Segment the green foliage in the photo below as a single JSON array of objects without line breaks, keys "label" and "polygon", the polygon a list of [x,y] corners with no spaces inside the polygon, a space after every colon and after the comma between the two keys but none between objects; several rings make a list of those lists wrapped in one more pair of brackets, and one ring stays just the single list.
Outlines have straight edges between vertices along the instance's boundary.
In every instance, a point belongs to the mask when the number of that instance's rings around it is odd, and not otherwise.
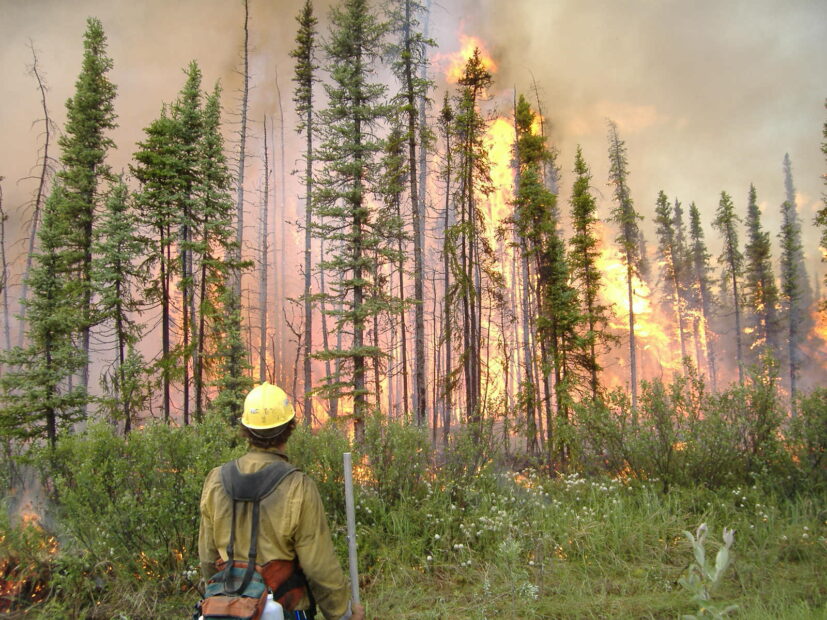
[{"label": "green foliage", "polygon": [[659,480],[664,490],[680,485],[700,484],[712,488],[751,483],[759,477],[784,480],[791,468],[791,456],[784,448],[780,433],[784,416],[777,394],[777,376],[771,363],[763,369],[753,371],[752,380],[744,386],[736,386],[717,394],[709,393],[703,381],[691,368],[686,375],[676,377],[669,385],[660,380],[643,382],[637,424],[632,424],[632,413],[628,397],[621,391],[612,392],[605,401],[577,407],[577,427],[581,467],[587,470],[603,469],[615,473],[624,472],[640,479]]},{"label": "green foliage", "polygon": [[791,452],[797,474],[802,484],[807,488],[827,489],[827,388],[818,388],[807,394],[801,395],[797,408],[798,415],[791,421],[787,436],[787,444]]},{"label": "green foliage", "polygon": [[25,302],[29,323],[27,333],[29,344],[26,348],[16,347],[2,354],[2,364],[10,369],[0,378],[2,407],[0,411],[0,435],[20,439],[45,438],[54,447],[60,433],[85,417],[86,391],[82,386],[72,386],[70,379],[85,366],[86,357],[75,344],[74,337],[82,328],[81,279],[66,277],[71,258],[64,245],[69,223],[60,213],[60,206],[67,192],[58,183],[44,205],[42,225],[38,233],[40,244],[28,282],[32,296]]},{"label": "green foliage", "polygon": [[63,587],[72,589],[70,596],[85,598],[89,604],[97,598],[101,588],[123,588],[132,593],[149,584],[169,594],[180,588],[187,570],[197,565],[198,504],[204,479],[210,469],[232,457],[232,436],[226,425],[216,417],[197,427],[175,428],[160,423],[119,438],[108,424],[94,424],[81,434],[73,435],[60,442],[53,454],[43,454],[41,465],[52,486],[52,494],[58,502],[57,517],[62,550],[60,568]]}]

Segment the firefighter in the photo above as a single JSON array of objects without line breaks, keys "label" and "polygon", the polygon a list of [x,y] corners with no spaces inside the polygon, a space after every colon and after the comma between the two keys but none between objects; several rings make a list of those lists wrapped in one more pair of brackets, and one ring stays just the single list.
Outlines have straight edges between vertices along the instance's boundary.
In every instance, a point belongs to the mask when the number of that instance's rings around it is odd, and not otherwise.
[{"label": "firefighter", "polygon": [[[287,611],[306,610],[311,618],[311,608],[317,605],[326,620],[362,620],[365,612],[360,604],[351,605],[348,584],[334,551],[331,535],[317,486],[308,476],[298,470],[286,476],[273,492],[261,500],[257,539],[256,563],[271,591],[281,593],[279,601]],[[241,474],[253,473],[276,461],[288,461],[284,448],[296,424],[294,410],[284,391],[266,382],[252,389],[246,398],[241,422],[242,431],[248,442],[249,451],[235,462]],[[199,553],[202,575],[206,581],[225,565],[232,526],[233,502],[222,485],[221,468],[217,467],[210,472],[205,480],[200,503]],[[252,528],[252,511],[237,501],[233,553],[236,562],[246,562]]]}]

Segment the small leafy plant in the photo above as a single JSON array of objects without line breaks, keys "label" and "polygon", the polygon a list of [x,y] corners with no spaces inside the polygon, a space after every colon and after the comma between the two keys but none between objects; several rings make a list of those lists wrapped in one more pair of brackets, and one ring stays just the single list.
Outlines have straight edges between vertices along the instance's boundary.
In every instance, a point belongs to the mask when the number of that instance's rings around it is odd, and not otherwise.
[{"label": "small leafy plant", "polygon": [[723,618],[737,609],[737,605],[726,605],[711,601],[711,594],[721,582],[724,574],[731,561],[730,549],[734,541],[734,529],[723,528],[723,540],[724,544],[717,552],[714,564],[707,560],[705,548],[705,543],[708,530],[706,523],[702,523],[698,528],[694,536],[689,531],[683,531],[692,546],[694,555],[694,562],[690,566],[686,576],[679,579],[679,583],[689,592],[700,607],[697,615],[683,615],[684,620],[695,620],[702,617]]}]

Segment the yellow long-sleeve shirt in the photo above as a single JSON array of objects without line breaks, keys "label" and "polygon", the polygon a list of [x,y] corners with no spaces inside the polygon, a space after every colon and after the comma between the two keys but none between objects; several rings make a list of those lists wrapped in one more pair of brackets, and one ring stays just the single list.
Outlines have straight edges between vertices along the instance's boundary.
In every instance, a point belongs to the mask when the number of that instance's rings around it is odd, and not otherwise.
[{"label": "yellow long-sleeve shirt", "polygon": [[[298,557],[299,563],[307,578],[318,607],[327,620],[337,620],[346,613],[350,599],[348,585],[333,547],[331,535],[322,503],[316,484],[302,472],[296,472],[287,476],[272,494],[261,500],[257,547],[257,562],[262,565],[271,560],[293,560]],[[215,563],[219,558],[226,561],[232,518],[232,501],[221,484],[220,467],[216,467],[208,475],[204,484],[200,505],[199,555],[202,574],[206,580],[217,571]],[[250,545],[252,504],[241,502],[237,505],[234,550],[235,560],[246,561]],[[274,449],[267,450],[251,447],[250,451],[236,461],[241,473],[252,473],[277,460],[288,461],[284,453]],[[299,605],[298,610],[310,607],[306,596]]]}]

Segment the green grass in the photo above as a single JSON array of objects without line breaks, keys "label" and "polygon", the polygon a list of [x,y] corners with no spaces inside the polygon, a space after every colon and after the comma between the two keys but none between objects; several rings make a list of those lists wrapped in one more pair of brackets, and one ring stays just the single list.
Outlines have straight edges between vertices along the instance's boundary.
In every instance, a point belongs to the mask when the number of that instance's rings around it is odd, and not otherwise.
[{"label": "green grass", "polygon": [[[682,532],[708,524],[707,556],[713,559],[721,543],[723,526],[736,530],[731,564],[712,600],[737,606],[736,618],[827,618],[827,502],[817,486],[800,495],[781,494],[773,480],[749,486],[714,489],[673,485],[667,494],[659,481],[621,480],[575,475],[551,477],[529,471],[517,475],[492,462],[473,474],[462,457],[439,468],[426,467],[431,458],[418,437],[407,430],[397,435],[376,433],[365,457],[377,464],[356,493],[361,589],[370,619],[500,619],[677,618],[700,609],[679,583],[693,559],[692,547]],[[60,545],[56,555],[45,541],[51,534],[12,527],[0,514],[0,562],[17,569],[17,576],[42,586],[35,599],[16,600],[6,618],[188,618],[199,595],[189,578],[198,561],[191,543],[197,529],[197,507],[201,481],[209,468],[236,449],[218,433],[205,444],[205,431],[159,429],[123,440],[100,430],[65,446],[65,460],[73,466],[57,470],[61,504],[52,518]],[[329,514],[335,543],[344,567],[346,552],[340,458],[347,441],[324,431],[314,435],[298,433],[293,448],[302,467],[317,480]],[[152,471],[153,475],[135,479],[133,471]],[[144,560],[136,556],[136,548],[147,552]]]}]

